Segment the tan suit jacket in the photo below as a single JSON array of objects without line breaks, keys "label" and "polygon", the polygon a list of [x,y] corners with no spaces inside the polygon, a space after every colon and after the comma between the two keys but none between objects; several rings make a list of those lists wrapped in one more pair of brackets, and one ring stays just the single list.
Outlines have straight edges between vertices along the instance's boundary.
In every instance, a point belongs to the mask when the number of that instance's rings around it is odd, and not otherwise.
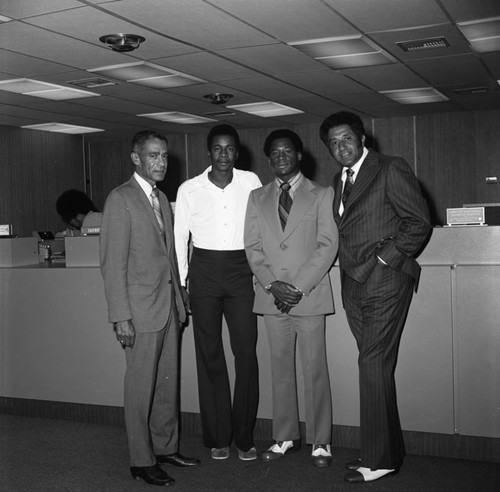
[{"label": "tan suit jacket", "polygon": [[332,188],[318,185],[303,176],[293,198],[293,205],[284,231],[282,230],[278,214],[278,194],[275,181],[253,191],[249,198],[246,217],[244,239],[247,258],[256,278],[254,312],[261,314],[280,314],[274,303],[274,297],[264,289],[275,280],[279,280],[290,283],[305,293],[304,297],[289,313],[296,316],[311,316],[334,313],[334,307],[332,291],[328,273],[336,256],[338,243],[338,234],[332,211],[334,193]]},{"label": "tan suit jacket", "polygon": [[166,196],[160,191],[159,199],[164,221],[166,241],[163,238],[156,217],[148,198],[134,177],[111,192],[106,202],[100,238],[100,261],[108,307],[109,323],[131,319],[137,332],[154,332],[163,329],[167,322],[171,308],[172,299],[176,300],[180,322],[185,321],[186,316],[180,292],[172,228],[172,213]]}]

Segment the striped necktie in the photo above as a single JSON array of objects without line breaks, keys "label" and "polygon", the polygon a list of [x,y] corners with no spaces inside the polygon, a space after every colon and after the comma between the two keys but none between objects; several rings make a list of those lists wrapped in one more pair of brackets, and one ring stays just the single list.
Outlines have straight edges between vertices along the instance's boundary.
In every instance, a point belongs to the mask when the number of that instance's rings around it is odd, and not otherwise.
[{"label": "striped necktie", "polygon": [[159,190],[155,187],[154,186],[151,193],[152,205],[153,209],[158,223],[162,234],[164,234],[165,230],[164,226],[163,219],[158,197],[159,195]]},{"label": "striped necktie", "polygon": [[346,179],[342,195],[342,203],[345,205],[349,197],[352,188],[354,183],[354,172],[353,170],[349,168],[346,172]]},{"label": "striped necktie", "polygon": [[289,193],[291,186],[288,182],[285,182],[280,185],[281,193],[279,199],[279,204],[278,208],[279,216],[282,228],[284,231],[287,221],[288,217],[293,201]]}]

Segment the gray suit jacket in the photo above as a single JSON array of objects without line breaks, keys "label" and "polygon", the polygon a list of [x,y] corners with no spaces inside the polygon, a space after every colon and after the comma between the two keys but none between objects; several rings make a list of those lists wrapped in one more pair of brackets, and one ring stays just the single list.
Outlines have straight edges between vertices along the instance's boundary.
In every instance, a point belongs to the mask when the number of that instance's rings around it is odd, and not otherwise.
[{"label": "gray suit jacket", "polygon": [[278,195],[274,181],[251,192],[249,199],[246,216],[244,238],[246,252],[249,263],[256,278],[254,312],[261,314],[280,314],[274,303],[274,298],[264,289],[275,280],[287,281],[305,293],[304,298],[290,311],[290,315],[305,316],[333,313],[334,307],[332,291],[328,273],[336,256],[338,240],[337,228],[333,218],[332,207],[334,191],[331,187],[320,186],[302,176],[301,182],[294,195],[293,203],[285,229],[282,230],[278,214]]},{"label": "gray suit jacket", "polygon": [[152,332],[162,330],[167,322],[172,305],[172,299],[175,299],[181,322],[185,321],[186,316],[180,292],[172,228],[172,213],[166,196],[160,191],[159,199],[164,221],[166,242],[163,238],[152,207],[144,192],[133,176],[129,181],[115,189],[109,195],[105,205],[100,235],[100,261],[108,307],[109,323],[131,319],[137,332]]}]

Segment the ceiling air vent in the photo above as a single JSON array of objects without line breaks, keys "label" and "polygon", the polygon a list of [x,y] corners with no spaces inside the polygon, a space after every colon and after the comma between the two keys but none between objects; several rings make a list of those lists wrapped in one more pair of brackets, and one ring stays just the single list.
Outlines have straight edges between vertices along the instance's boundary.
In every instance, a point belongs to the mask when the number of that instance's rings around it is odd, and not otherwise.
[{"label": "ceiling air vent", "polygon": [[216,111],[218,112],[213,112],[203,113],[203,116],[212,118],[233,116],[237,113],[229,111]]},{"label": "ceiling air vent", "polygon": [[439,48],[445,48],[450,46],[449,42],[447,41],[445,37],[441,36],[437,37],[422,39],[397,42],[396,43],[403,51],[408,52]]},{"label": "ceiling air vent", "polygon": [[71,81],[67,82],[70,84],[89,89],[107,86],[117,85],[117,83],[103,78],[86,78],[88,79],[83,79]]},{"label": "ceiling air vent", "polygon": [[458,89],[453,90],[454,93],[460,95],[468,95],[481,94],[488,93],[489,89],[486,87],[474,87],[470,88]]}]

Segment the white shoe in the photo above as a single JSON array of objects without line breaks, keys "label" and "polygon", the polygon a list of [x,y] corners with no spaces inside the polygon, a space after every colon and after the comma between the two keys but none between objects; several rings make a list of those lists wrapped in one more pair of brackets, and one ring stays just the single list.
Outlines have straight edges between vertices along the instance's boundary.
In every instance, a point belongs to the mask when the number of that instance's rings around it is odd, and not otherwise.
[{"label": "white shoe", "polygon": [[332,460],[331,447],[329,444],[324,445],[316,444],[312,446],[312,456],[311,460],[314,466],[321,467],[325,467],[330,465]]},{"label": "white shoe", "polygon": [[360,467],[355,471],[349,473],[345,476],[345,480],[352,483],[368,482],[376,480],[388,475],[393,475],[397,474],[399,470],[391,469],[382,469],[372,470],[368,468],[364,467]]}]

